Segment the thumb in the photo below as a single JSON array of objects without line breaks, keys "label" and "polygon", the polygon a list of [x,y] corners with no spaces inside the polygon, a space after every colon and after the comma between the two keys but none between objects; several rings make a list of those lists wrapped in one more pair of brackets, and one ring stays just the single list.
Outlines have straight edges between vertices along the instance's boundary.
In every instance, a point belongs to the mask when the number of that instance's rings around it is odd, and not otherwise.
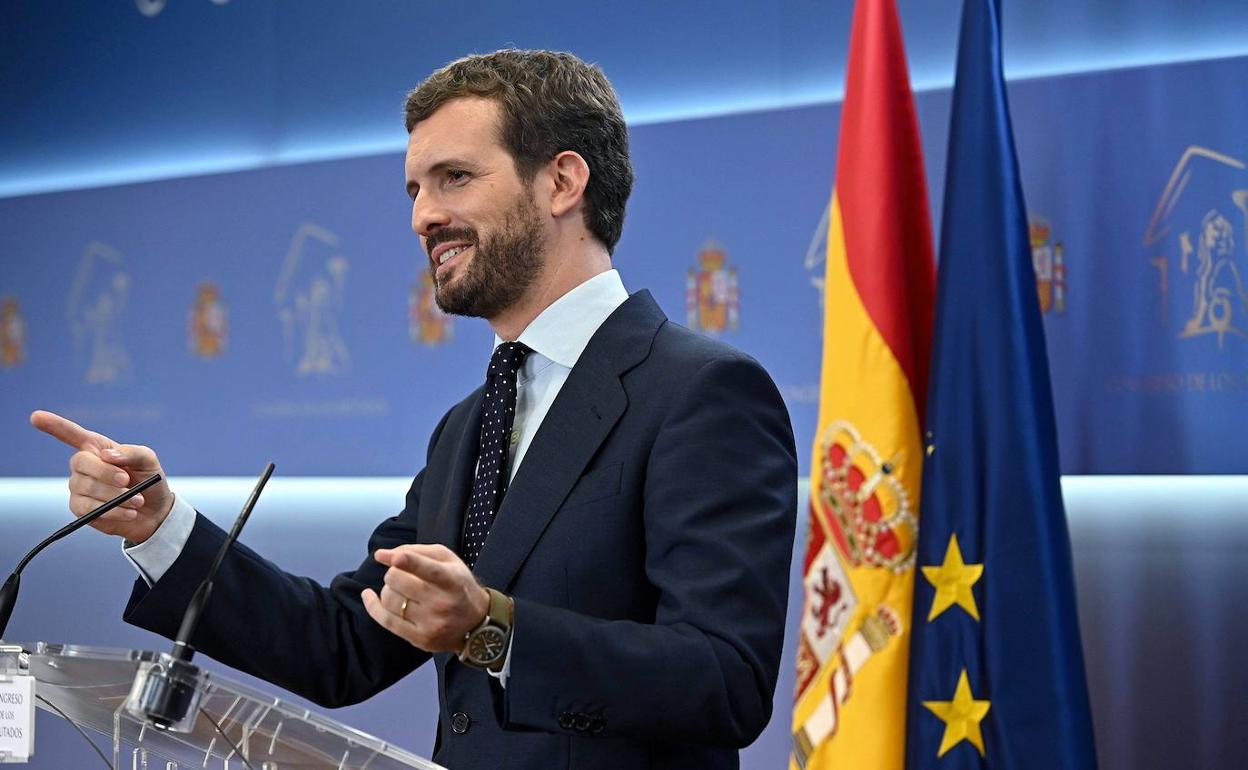
[{"label": "thumb", "polygon": [[158,459],[154,451],[146,446],[121,444],[109,447],[99,451],[99,456],[107,462],[115,466],[139,472],[157,472],[161,469]]}]

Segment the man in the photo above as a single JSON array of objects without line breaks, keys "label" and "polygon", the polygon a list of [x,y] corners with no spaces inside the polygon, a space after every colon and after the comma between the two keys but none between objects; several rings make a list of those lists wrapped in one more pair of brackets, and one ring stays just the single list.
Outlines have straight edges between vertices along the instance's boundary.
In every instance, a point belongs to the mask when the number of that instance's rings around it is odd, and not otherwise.
[{"label": "man", "polygon": [[[498,338],[485,385],[449,410],[432,433],[425,469],[414,478],[403,512],[376,528],[364,563],[325,586],[287,574],[241,545],[226,559],[195,644],[206,654],[331,707],[367,699],[432,657],[438,670],[441,714],[434,760],[451,768],[732,768],[769,719],[781,650],[796,503],[796,459],[788,416],[773,384],[757,362],[667,321],[647,292],[628,296],[610,263],[632,181],[626,130],[614,92],[602,72],[565,53],[501,51],[453,62],[408,95],[406,178],[414,228],[428,253],[439,305],[448,312],[487,318]],[[161,484],[97,525],[130,541],[127,552],[142,571],[125,619],[168,636],[225,535]],[[44,411],[32,423],[81,450],[71,458],[70,509],[79,516],[161,466],[151,449],[118,444]]]}]

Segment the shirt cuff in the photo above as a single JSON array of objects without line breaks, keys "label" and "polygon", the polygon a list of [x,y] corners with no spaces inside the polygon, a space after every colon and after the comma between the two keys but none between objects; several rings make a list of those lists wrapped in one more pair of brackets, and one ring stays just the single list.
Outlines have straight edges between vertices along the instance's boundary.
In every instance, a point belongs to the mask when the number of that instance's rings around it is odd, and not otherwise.
[{"label": "shirt cuff", "polygon": [[502,668],[497,672],[486,668],[488,674],[500,681],[500,684],[505,690],[510,672],[511,652],[514,642],[515,634],[514,629],[509,639],[509,644]]},{"label": "shirt cuff", "polygon": [[190,537],[195,522],[196,512],[190,504],[175,495],[175,502],[169,514],[153,534],[143,543],[135,545],[127,541],[123,542],[123,553],[150,587],[159,581],[180,555]]}]

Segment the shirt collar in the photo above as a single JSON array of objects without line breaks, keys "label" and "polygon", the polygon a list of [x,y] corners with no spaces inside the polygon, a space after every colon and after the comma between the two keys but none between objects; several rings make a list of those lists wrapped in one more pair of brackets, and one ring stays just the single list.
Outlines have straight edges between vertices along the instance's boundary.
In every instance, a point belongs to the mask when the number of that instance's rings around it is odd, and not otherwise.
[{"label": "shirt collar", "polygon": [[[566,368],[572,368],[601,324],[629,297],[617,270],[608,270],[589,279],[565,294],[545,309],[526,328],[517,339],[537,353]],[[495,348],[504,341],[495,335]]]}]

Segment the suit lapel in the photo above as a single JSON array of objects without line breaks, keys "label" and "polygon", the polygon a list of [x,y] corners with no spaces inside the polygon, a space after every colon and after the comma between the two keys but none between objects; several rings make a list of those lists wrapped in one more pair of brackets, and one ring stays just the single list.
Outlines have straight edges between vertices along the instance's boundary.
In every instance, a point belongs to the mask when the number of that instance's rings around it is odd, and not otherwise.
[{"label": "suit lapel", "polygon": [[647,357],[656,332],[666,319],[647,291],[634,294],[602,324],[577,362],[541,424],[505,496],[474,570],[482,584],[505,590],[597,450],[627,408],[627,398],[619,376]]},{"label": "suit lapel", "polygon": [[481,421],[481,404],[483,397],[483,388],[479,390],[461,404],[463,411],[462,425],[454,437],[453,454],[450,464],[451,469],[446,479],[441,498],[436,510],[433,529],[427,539],[422,537],[425,542],[443,544],[456,553],[460,550],[462,538],[464,517],[471,488],[478,453]]}]

